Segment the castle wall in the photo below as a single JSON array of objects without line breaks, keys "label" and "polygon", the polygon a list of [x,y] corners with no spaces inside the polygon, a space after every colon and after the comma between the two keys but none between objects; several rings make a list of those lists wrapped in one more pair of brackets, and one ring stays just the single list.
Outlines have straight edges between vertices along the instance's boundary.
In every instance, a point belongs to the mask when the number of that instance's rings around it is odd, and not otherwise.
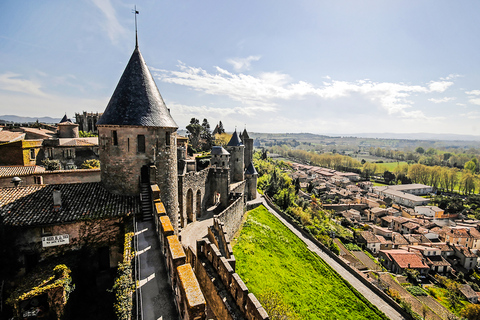
[{"label": "castle wall", "polygon": [[[205,169],[198,172],[189,172],[184,175],[178,176],[178,196],[180,220],[180,226],[185,227],[188,222],[196,221],[205,211],[208,206],[207,201],[209,198],[206,194],[210,191],[207,183],[209,171],[209,169]],[[188,200],[187,195],[189,190],[192,190],[192,198]],[[200,206],[198,206],[197,195],[200,190]]]},{"label": "castle wall", "polygon": [[[162,253],[168,270],[169,282],[173,292],[175,292],[175,305],[177,306],[178,312],[182,320],[202,320],[206,319],[206,303],[204,295],[201,290],[199,282],[193,270],[192,265],[187,262],[187,256],[178,238],[174,233],[174,228],[168,216],[166,216],[164,211],[160,212],[156,209],[162,206],[154,206],[154,219]],[[155,201],[160,199],[153,199]]]},{"label": "castle wall", "polygon": [[230,241],[235,233],[239,229],[242,222],[244,212],[244,208],[243,197],[239,197],[232,203],[222,212],[218,215],[214,217],[219,219],[218,220],[224,224],[227,235],[227,240]]},{"label": "castle wall", "polygon": [[200,285],[205,293],[205,298],[209,307],[213,312],[217,319],[233,319],[264,320],[269,319],[269,316],[253,294],[248,292],[248,289],[245,284],[235,270],[227,260],[220,252],[216,245],[207,240],[197,240],[197,255],[195,267],[195,272]]},{"label": "castle wall", "polygon": [[207,205],[214,205],[216,202],[216,195],[219,194],[220,196],[220,207],[224,208],[228,206],[228,200],[230,192],[229,188],[230,182],[230,170],[227,169],[210,167],[209,172],[208,181],[208,185],[209,191],[207,195]]}]

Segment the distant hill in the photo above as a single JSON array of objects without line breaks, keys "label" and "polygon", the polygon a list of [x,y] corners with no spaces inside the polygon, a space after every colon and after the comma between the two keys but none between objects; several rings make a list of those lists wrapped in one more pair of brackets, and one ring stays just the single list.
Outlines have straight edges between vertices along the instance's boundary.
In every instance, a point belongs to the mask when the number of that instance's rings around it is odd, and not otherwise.
[{"label": "distant hill", "polygon": [[423,133],[356,133],[358,134],[339,135],[342,136],[347,136],[363,138],[393,139],[423,140],[430,140],[453,141],[480,141],[480,136],[470,135],[452,134],[444,133],[446,134]]},{"label": "distant hill", "polygon": [[61,118],[41,117],[24,117],[13,115],[0,115],[0,120],[3,120],[7,122],[22,123],[33,123],[37,121],[37,120],[42,123],[51,124],[55,124],[60,122]]}]

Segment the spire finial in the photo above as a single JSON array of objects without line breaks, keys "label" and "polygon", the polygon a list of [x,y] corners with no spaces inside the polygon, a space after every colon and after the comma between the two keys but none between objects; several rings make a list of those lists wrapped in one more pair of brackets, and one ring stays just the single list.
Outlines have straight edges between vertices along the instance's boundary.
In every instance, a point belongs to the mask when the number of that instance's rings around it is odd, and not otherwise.
[{"label": "spire finial", "polygon": [[135,14],[135,49],[138,49],[138,42],[137,25],[137,14],[139,14],[139,11],[136,10],[136,5],[134,6],[134,10],[131,12]]}]

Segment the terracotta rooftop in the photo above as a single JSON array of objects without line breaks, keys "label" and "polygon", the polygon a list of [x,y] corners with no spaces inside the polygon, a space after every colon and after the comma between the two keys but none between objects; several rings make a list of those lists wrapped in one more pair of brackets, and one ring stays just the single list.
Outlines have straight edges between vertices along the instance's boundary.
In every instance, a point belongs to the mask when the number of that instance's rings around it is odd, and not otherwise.
[{"label": "terracotta rooftop", "polygon": [[467,229],[461,229],[451,228],[446,234],[446,235],[457,238],[468,238],[469,236]]},{"label": "terracotta rooftop", "polygon": [[369,231],[364,231],[360,233],[362,234],[361,235],[367,242],[368,243],[379,243],[380,241],[375,235],[373,232]]},{"label": "terracotta rooftop", "polygon": [[0,177],[7,177],[22,176],[45,172],[45,168],[41,166],[0,166]]},{"label": "terracotta rooftop", "polygon": [[62,147],[71,146],[98,146],[98,137],[93,137],[89,138],[65,138],[59,139],[58,144],[58,146],[64,146]]},{"label": "terracotta rooftop", "polygon": [[403,250],[382,250],[391,260],[395,261],[398,266],[403,269],[405,268],[420,269],[427,269],[429,268],[423,261],[422,257],[418,254],[410,252]]},{"label": "terracotta rooftop", "polygon": [[[76,184],[36,185],[14,188],[16,187],[0,188],[0,213],[6,225],[17,226],[26,226],[56,224],[74,222],[83,219],[99,219],[109,217],[119,217],[131,214],[139,213],[139,200],[137,196],[126,196],[116,195],[109,192],[99,183],[78,183]],[[62,204],[60,208],[54,211],[53,204],[53,189],[59,189],[61,193]]]},{"label": "terracotta rooftop", "polygon": [[25,135],[25,133],[21,132],[16,132],[1,130],[0,133],[0,144],[14,141],[24,139]]}]

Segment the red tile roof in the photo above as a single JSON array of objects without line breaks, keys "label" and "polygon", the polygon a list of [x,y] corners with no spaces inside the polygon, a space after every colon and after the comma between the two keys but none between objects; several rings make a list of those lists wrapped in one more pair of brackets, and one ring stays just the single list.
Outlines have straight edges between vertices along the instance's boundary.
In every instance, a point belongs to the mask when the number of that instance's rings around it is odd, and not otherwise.
[{"label": "red tile roof", "polygon": [[24,139],[25,135],[25,133],[21,132],[16,132],[1,130],[0,133],[0,143],[5,143],[18,140]]},{"label": "red tile roof", "polygon": [[384,250],[388,257],[395,261],[398,266],[403,269],[405,268],[418,269],[430,269],[424,262],[420,254],[409,252],[402,250]]}]

